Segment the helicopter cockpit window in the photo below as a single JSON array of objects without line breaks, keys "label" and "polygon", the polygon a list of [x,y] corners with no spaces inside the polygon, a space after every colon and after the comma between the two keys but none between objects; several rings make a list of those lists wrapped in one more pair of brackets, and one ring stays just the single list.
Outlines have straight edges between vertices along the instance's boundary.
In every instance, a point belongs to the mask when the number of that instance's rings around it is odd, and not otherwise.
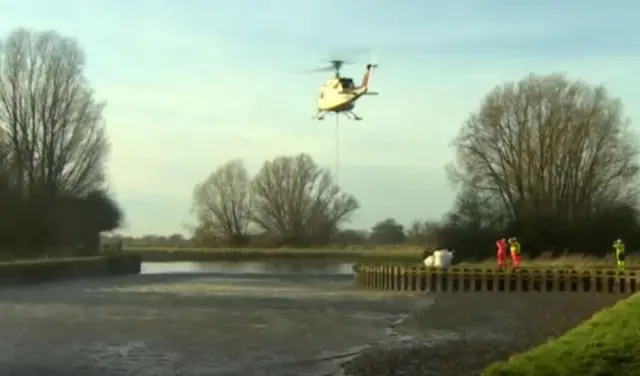
[{"label": "helicopter cockpit window", "polygon": [[343,89],[350,89],[354,87],[353,80],[349,79],[341,79],[341,85]]}]

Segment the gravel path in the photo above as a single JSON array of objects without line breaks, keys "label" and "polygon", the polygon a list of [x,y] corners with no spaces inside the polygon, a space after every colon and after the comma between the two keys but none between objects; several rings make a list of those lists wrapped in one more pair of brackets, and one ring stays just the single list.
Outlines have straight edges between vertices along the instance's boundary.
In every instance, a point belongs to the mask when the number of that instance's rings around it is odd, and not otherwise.
[{"label": "gravel path", "polygon": [[449,339],[428,344],[409,343],[403,348],[386,348],[382,346],[368,351],[344,365],[346,375],[369,376],[421,375],[456,376],[478,375],[487,364],[497,360],[507,359],[510,355],[544,342],[565,332],[604,307],[614,304],[621,296],[601,294],[557,293],[531,294],[478,293],[468,294],[435,294],[436,304],[411,315],[395,329],[401,333],[427,333],[435,331],[453,332]]}]

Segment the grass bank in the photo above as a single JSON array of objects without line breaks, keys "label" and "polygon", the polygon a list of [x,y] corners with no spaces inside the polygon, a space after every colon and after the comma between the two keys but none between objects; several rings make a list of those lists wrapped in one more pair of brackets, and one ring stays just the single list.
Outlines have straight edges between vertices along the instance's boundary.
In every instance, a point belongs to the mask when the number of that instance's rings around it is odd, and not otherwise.
[{"label": "grass bank", "polygon": [[627,376],[640,375],[640,314],[640,294],[636,294],[622,301],[609,308],[602,310],[586,321],[557,338],[521,354],[515,355],[506,361],[492,364],[483,371],[482,376],[593,376],[612,375]]}]

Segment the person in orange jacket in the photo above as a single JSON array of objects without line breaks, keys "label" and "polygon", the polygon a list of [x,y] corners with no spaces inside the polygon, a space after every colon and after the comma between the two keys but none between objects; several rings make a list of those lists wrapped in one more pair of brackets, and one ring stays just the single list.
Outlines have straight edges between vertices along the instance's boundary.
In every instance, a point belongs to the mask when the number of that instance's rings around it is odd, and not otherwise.
[{"label": "person in orange jacket", "polygon": [[496,241],[497,253],[496,255],[497,265],[498,268],[501,269],[505,266],[506,255],[507,249],[507,243],[505,239],[501,238]]}]

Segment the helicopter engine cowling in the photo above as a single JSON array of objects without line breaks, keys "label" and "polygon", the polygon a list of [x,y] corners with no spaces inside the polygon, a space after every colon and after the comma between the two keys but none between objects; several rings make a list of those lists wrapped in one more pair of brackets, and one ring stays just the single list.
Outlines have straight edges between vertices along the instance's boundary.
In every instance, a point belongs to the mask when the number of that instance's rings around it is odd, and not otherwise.
[{"label": "helicopter engine cowling", "polygon": [[367,87],[354,87],[352,79],[344,78],[339,79],[329,79],[320,89],[316,103],[318,111],[331,111],[335,112],[346,111],[351,111],[355,106],[355,101],[367,92]]},{"label": "helicopter engine cowling", "polygon": [[317,109],[321,111],[332,111],[337,112],[344,111],[348,111],[352,110],[355,106],[354,102],[350,98],[346,98],[341,95],[331,97],[327,98],[318,98],[317,103]]},{"label": "helicopter engine cowling", "polygon": [[348,92],[342,92],[342,89],[339,87],[335,89],[325,86],[320,91],[316,102],[318,110],[325,111],[351,111],[355,106],[354,100],[356,96],[352,93]]}]

